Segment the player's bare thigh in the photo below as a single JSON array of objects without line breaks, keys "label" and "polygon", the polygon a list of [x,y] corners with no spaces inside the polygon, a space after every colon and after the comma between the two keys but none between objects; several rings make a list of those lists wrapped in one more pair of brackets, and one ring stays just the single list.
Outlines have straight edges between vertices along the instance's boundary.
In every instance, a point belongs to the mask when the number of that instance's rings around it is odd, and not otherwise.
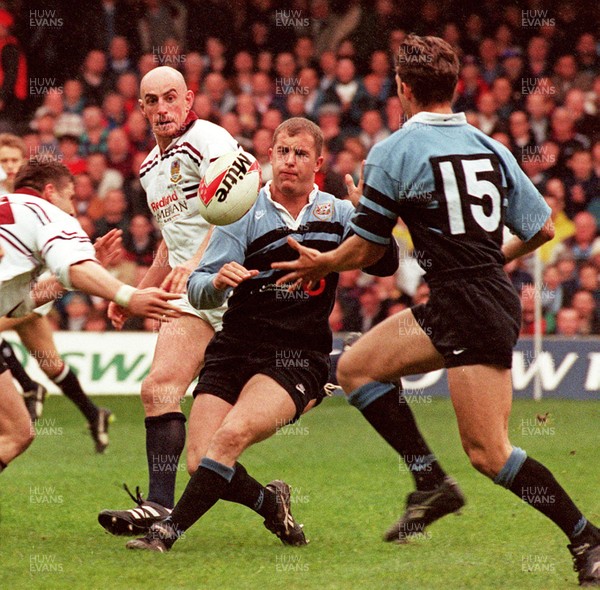
[{"label": "player's bare thigh", "polygon": [[34,432],[27,410],[20,395],[14,385],[9,371],[5,371],[0,376],[0,460],[7,464],[25,450],[33,440]]},{"label": "player's bare thigh", "polygon": [[19,324],[15,329],[19,335],[21,341],[38,363],[40,367],[48,377],[53,378],[60,374],[63,368],[63,362],[57,349],[54,341],[52,328],[47,318],[34,313],[27,317],[27,320]]},{"label": "player's bare thigh", "polygon": [[474,467],[490,477],[495,477],[505,464],[512,450],[508,436],[508,425],[512,402],[512,379],[510,369],[489,365],[468,365],[448,369],[448,381],[451,398],[456,414],[462,445]]},{"label": "player's bare thigh", "polygon": [[194,315],[186,314],[170,322],[161,324],[150,372],[142,384],[142,400],[147,416],[157,416],[169,412],[180,411],[180,401],[190,384],[198,375],[203,363],[206,346],[215,333],[212,326],[202,319]]},{"label": "player's bare thigh", "polygon": [[364,335],[346,352],[341,356],[337,371],[338,381],[347,393],[371,381],[394,381],[403,376],[436,370],[444,367],[444,359],[435,348],[429,337],[417,322],[409,308],[385,320]]}]

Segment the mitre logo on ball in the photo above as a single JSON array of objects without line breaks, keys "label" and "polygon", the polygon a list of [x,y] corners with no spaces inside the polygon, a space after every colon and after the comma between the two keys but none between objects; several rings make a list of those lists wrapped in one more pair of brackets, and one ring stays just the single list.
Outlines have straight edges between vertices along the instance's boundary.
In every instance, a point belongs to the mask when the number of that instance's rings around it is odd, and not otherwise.
[{"label": "mitre logo on ball", "polygon": [[200,212],[207,221],[214,225],[228,225],[242,218],[256,201],[261,185],[261,171],[260,166],[254,156],[244,151],[233,151],[220,156],[213,162],[209,166],[204,177],[200,183],[198,192],[201,203]]}]

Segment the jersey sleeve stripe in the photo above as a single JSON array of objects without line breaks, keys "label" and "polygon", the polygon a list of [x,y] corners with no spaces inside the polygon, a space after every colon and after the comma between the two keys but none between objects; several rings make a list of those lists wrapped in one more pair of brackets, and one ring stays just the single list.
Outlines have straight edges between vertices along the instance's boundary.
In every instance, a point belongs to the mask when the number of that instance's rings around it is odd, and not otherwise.
[{"label": "jersey sleeve stripe", "polygon": [[0,227],[0,233],[3,238],[7,242],[15,249],[21,253],[28,257],[33,257],[33,252],[22,242],[13,234],[4,227]]},{"label": "jersey sleeve stripe", "polygon": [[144,169],[140,169],[140,178],[141,178],[146,175],[149,171],[157,165],[158,165],[158,159],[156,159],[148,166]]},{"label": "jersey sleeve stripe", "polygon": [[[25,207],[33,212],[38,218],[42,224],[42,225],[46,225],[47,223],[51,223],[51,219],[41,206],[36,203],[25,202],[21,204]],[[46,221],[42,218],[42,214],[45,219]]]},{"label": "jersey sleeve stripe", "polygon": [[375,211],[368,206],[360,201],[351,220],[353,223],[352,227],[359,227],[369,233],[377,236],[381,239],[386,241],[377,243],[388,243],[389,239],[396,224],[397,217],[390,218]]},{"label": "jersey sleeve stripe", "polygon": [[[48,245],[55,240],[66,240],[64,241],[72,240],[76,240],[82,243],[91,243],[89,239],[77,234],[68,237],[64,236],[54,236],[48,240],[44,245],[41,250],[42,255],[45,255],[49,249]],[[48,247],[48,250],[45,249]],[[46,252],[43,251],[46,250]]]},{"label": "jersey sleeve stripe", "polygon": [[397,214],[392,212],[388,209],[379,205],[375,202],[371,200],[364,200],[365,207],[366,207],[370,210],[374,211],[388,218],[394,220],[394,223],[398,216]]},{"label": "jersey sleeve stripe", "polygon": [[381,245],[389,245],[391,238],[383,238],[379,236],[361,228],[355,224],[354,224],[352,220],[349,223],[355,234],[364,239],[370,242]]},{"label": "jersey sleeve stripe", "polygon": [[368,185],[365,185],[364,194],[359,201],[367,203],[371,202],[388,211],[396,217],[399,215],[398,203],[391,198],[383,194],[379,191]]}]

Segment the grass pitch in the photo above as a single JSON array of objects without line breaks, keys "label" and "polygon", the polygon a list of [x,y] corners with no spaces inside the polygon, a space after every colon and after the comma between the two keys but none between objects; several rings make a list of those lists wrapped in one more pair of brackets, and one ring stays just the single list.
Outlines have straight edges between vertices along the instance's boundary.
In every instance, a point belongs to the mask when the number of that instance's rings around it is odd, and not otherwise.
[{"label": "grass pitch", "polygon": [[[67,399],[50,397],[33,446],[0,476],[0,523],[1,587],[8,589],[188,589],[219,590],[274,589],[409,589],[565,589],[577,587],[564,536],[549,521],[508,492],[491,483],[472,469],[461,447],[451,405],[447,399],[412,405],[423,431],[446,470],[458,479],[469,501],[461,516],[449,516],[431,526],[423,537],[403,546],[383,543],[380,535],[402,514],[405,496],[412,488],[411,478],[396,456],[358,413],[342,399],[331,399],[271,439],[249,450],[242,459],[248,470],[263,483],[279,477],[293,485],[293,511],[311,542],[306,548],[287,548],[263,527],[261,518],[244,507],[220,501],[167,555],[125,551],[125,538],[106,535],[95,519],[101,508],[131,508],[131,502],[120,487],[122,482],[147,488],[142,407],[137,396],[95,398],[118,416],[111,429],[111,444],[105,456],[96,456],[82,419]],[[511,421],[511,440],[548,466],[590,519],[600,523],[600,498],[598,494],[598,431],[600,402],[547,401],[516,401]],[[188,478],[182,463],[176,495],[180,495]],[[187,397],[183,408],[188,412],[192,402]],[[549,412],[543,423],[535,417]]]}]

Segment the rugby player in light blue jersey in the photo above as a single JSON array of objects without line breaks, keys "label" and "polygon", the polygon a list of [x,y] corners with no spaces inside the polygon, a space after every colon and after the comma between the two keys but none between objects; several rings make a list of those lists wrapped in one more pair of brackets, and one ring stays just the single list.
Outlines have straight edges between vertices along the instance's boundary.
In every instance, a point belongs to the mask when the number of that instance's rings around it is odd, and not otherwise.
[{"label": "rugby player in light blue jersey", "polygon": [[[352,402],[364,413],[377,406],[384,422],[387,410],[397,402],[393,393],[397,379],[409,375],[447,367],[450,392],[464,449],[475,468],[550,518],[567,535],[581,586],[600,585],[600,531],[588,521],[547,468],[510,443],[507,429],[512,400],[511,366],[512,350],[518,338],[521,316],[519,298],[502,267],[505,263],[531,252],[554,236],[548,206],[506,148],[467,123],[464,113],[452,113],[451,103],[460,68],[457,55],[444,40],[434,37],[409,36],[400,46],[396,66],[396,80],[405,113],[411,117],[400,130],[371,149],[365,168],[365,191],[350,224],[356,234],[335,249],[322,253],[290,240],[300,255],[297,260],[272,264],[273,268],[289,270],[280,283],[317,281],[328,274],[372,264],[383,254],[399,215],[407,225],[432,292],[428,303],[397,313],[366,334],[340,359],[337,378]],[[503,224],[516,235],[502,244]]]}]

